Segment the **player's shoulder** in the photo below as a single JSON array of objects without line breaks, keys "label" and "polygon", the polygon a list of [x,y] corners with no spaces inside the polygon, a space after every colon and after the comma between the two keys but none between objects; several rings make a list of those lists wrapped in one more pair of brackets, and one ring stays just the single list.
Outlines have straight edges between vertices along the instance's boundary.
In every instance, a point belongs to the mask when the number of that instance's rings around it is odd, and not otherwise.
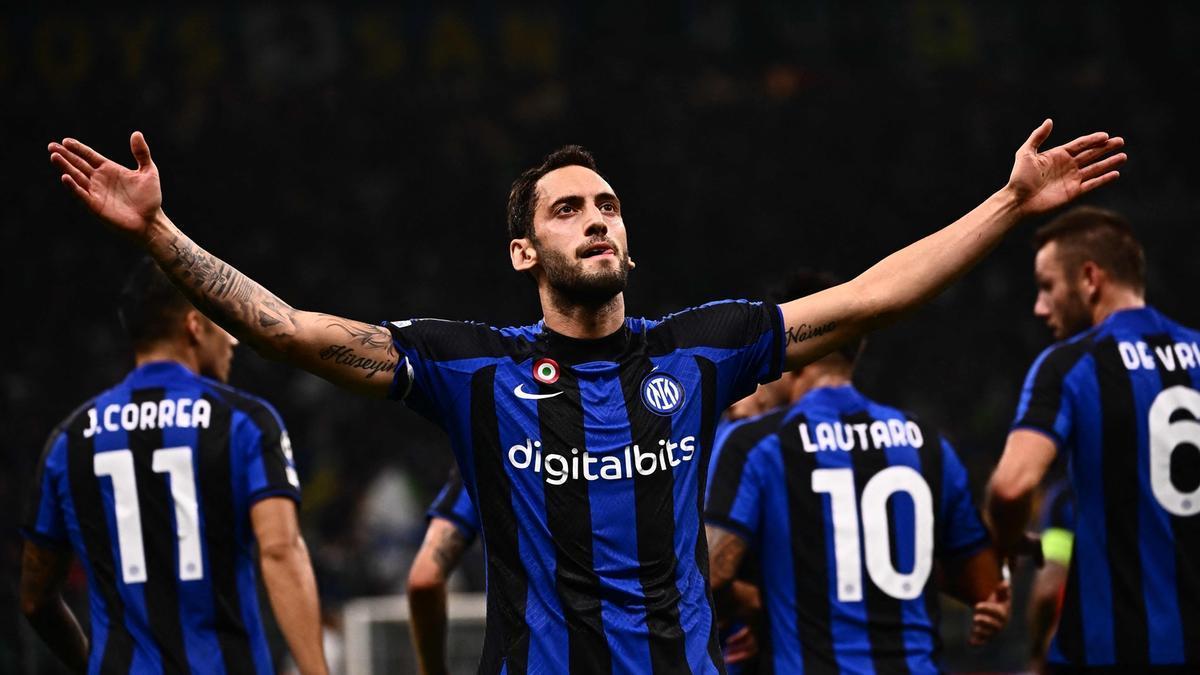
[{"label": "player's shoulder", "polygon": [[1105,326],[1096,326],[1087,330],[1052,344],[1041,351],[1032,363],[1030,370],[1030,375],[1041,374],[1063,377],[1085,356],[1091,353],[1096,346],[1098,341],[1105,336]]},{"label": "player's shoulder", "polygon": [[60,441],[72,430],[79,432],[89,427],[88,412],[94,409],[98,401],[103,393],[86,400],[57,422],[48,434],[41,452],[42,462]]},{"label": "player's shoulder", "polygon": [[668,314],[657,320],[650,320],[642,319],[650,328],[667,327],[696,320],[711,320],[719,317],[733,315],[744,315],[748,313],[762,310],[764,303],[760,301],[745,299],[722,299],[688,307]]},{"label": "player's shoulder", "polygon": [[259,426],[270,425],[278,427],[283,427],[282,418],[274,406],[266,399],[223,382],[202,376],[196,376],[197,381],[205,393],[227,406],[233,411],[239,412]]},{"label": "player's shoulder", "polygon": [[749,450],[756,446],[766,438],[778,432],[782,427],[791,412],[787,406],[783,406],[749,417],[727,423],[718,438],[719,444],[723,447]]},{"label": "player's shoulder", "polygon": [[418,348],[425,357],[435,360],[456,360],[481,357],[515,355],[527,352],[543,331],[542,323],[520,326],[498,327],[482,322],[465,321],[431,318],[415,318],[388,322],[384,324],[398,343]]}]

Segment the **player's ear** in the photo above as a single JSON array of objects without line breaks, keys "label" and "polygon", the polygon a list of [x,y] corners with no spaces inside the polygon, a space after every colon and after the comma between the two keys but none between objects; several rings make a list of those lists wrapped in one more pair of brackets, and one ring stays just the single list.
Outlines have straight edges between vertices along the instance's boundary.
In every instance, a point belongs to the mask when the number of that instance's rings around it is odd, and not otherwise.
[{"label": "player's ear", "polygon": [[628,258],[629,267],[630,271],[636,267],[636,264],[632,257]]},{"label": "player's ear", "polygon": [[198,343],[205,328],[203,316],[196,309],[189,309],[184,316],[184,325],[187,336],[190,343],[194,344]]},{"label": "player's ear", "polygon": [[1104,271],[1092,261],[1086,261],[1081,264],[1080,271],[1080,281],[1085,298],[1089,301],[1096,301],[1102,281],[1106,276]]},{"label": "player's ear", "polygon": [[510,241],[510,258],[514,270],[521,272],[530,271],[537,263],[537,252],[529,238],[520,238]]}]

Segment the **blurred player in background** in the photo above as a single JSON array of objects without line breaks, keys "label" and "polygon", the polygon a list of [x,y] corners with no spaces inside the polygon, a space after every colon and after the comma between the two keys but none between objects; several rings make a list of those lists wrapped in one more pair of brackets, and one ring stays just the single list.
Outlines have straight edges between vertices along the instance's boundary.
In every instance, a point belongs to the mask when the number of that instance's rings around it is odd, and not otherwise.
[{"label": "blurred player in background", "polygon": [[480,526],[478,513],[456,470],[452,470],[450,476],[428,511],[429,524],[423,544],[413,562],[408,578],[406,594],[410,609],[410,628],[420,674],[425,675],[436,675],[448,672],[446,653],[447,615],[447,580],[460,562],[464,553],[477,536]]},{"label": "blurred player in background", "polygon": [[[480,512],[487,558],[488,620],[480,672],[719,672],[722,660],[707,580],[708,555],[701,520],[705,473],[720,411],[786,369],[798,368],[925,303],[978,261],[1022,218],[1054,208],[1118,178],[1123,140],[1099,132],[1041,152],[1052,125],[1047,119],[1017,151],[1008,183],[961,219],[882,260],[849,283],[777,306],[745,301],[715,302],[655,320],[626,316],[624,292],[632,266],[621,202],[589,153],[575,145],[562,148],[519,176],[510,190],[508,216],[510,264],[535,281],[544,319],[532,325],[499,329],[476,323],[432,320],[398,321],[382,326],[296,309],[190,240],[163,213],[159,175],[142,134],[134,133],[129,143],[139,168],[128,170],[72,138],[47,148],[66,188],[112,227],[146,249],[199,307],[262,354],[290,362],[357,392],[400,399],[448,431],[465,484]],[[686,261],[679,266],[682,275],[712,273],[707,261]],[[699,199],[680,193],[664,176],[663,199]],[[460,227],[452,204],[444,204],[445,223]],[[407,270],[390,270],[407,284]],[[733,232],[708,233],[716,242]]]},{"label": "blurred player in background", "polygon": [[1031,668],[1036,672],[1044,672],[1046,655],[1059,618],[1071,555],[1075,523],[1074,500],[1069,481],[1065,476],[1052,482],[1043,495],[1039,520],[1043,565],[1037,570],[1031,587],[1028,611],[1028,625],[1031,653]]},{"label": "blurred player in background", "polygon": [[1143,249],[1125,218],[1111,211],[1082,206],[1062,214],[1036,232],[1035,273],[1038,291],[1034,314],[1045,320],[1059,341],[1036,358],[1025,381],[1012,430],[990,484],[989,513],[1002,553],[1021,551],[1033,545],[1023,531],[1029,521],[1032,494],[1058,453],[1065,453],[1078,515],[1061,618],[1047,657],[1050,667],[1068,670],[1097,667],[1123,672],[1200,670],[1200,465],[1200,394],[1196,389],[1200,371],[1200,333],[1176,323],[1144,303],[1145,265]]},{"label": "blurred player in background", "polygon": [[[936,431],[907,414],[867,399],[850,383],[860,344],[855,340],[815,362],[783,374],[780,381],[789,383],[791,405],[731,425],[719,439],[711,462],[705,512],[712,586],[721,618],[736,614],[739,599],[755,596],[734,584],[734,575],[747,550],[754,547],[760,559],[765,627],[758,631],[759,659],[771,663],[771,672],[939,672],[939,608],[933,561],[941,562],[950,593],[976,609],[970,642],[981,645],[1005,625],[1010,611],[1008,585],[969,492],[966,472],[949,443]],[[819,292],[834,285],[823,275],[798,274],[788,286],[799,297]]]},{"label": "blurred player in background", "polygon": [[[275,673],[258,609],[253,545],[257,543],[263,579],[280,628],[302,673],[325,673],[316,585],[296,515],[300,493],[287,433],[271,405],[226,385],[236,340],[193,308],[154,263],[146,259],[132,274],[121,295],[120,316],[134,348],[136,367],[125,380],[81,406],[51,433],[42,458],[22,531],[26,536],[20,585],[22,609],[35,630],[61,660],[77,672],[128,673],[175,672]],[[90,602],[90,644],[59,592],[74,549],[86,571]]]}]

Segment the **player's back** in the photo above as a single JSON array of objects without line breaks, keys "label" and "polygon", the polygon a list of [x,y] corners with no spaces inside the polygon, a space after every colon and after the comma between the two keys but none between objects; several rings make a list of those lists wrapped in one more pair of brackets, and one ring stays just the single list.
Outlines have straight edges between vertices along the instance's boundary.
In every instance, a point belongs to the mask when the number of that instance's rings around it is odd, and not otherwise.
[{"label": "player's back", "polygon": [[1038,430],[1053,438],[1068,457],[1078,516],[1062,618],[1048,659],[1055,664],[1140,666],[1183,664],[1200,665],[1200,492],[1200,394],[1200,335],[1148,307],[1117,312],[1088,332],[1046,350],[1030,371],[1014,427]]},{"label": "player's back", "polygon": [[78,409],[52,434],[44,454],[26,529],[34,536],[72,546],[87,571],[91,613],[91,654],[88,672],[274,672],[258,611],[250,505],[272,494],[300,498],[286,433],[270,405],[221,384],[195,375],[175,362],[155,362],[137,368],[123,381]]},{"label": "player's back", "polygon": [[743,533],[760,555],[764,602],[769,620],[765,649],[777,672],[938,672],[938,599],[930,578],[934,559],[971,555],[988,541],[967,490],[965,471],[950,447],[936,431],[895,409],[874,403],[850,386],[814,389],[793,405],[734,426],[718,443],[718,455],[711,466],[706,516],[710,523]]}]

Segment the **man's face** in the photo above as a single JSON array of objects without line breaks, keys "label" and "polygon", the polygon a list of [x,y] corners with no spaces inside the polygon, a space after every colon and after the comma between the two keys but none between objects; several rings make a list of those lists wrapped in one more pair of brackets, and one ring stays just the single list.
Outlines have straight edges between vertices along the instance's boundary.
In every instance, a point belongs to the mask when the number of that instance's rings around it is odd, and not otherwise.
[{"label": "man's face", "polygon": [[200,330],[196,336],[197,344],[197,352],[200,374],[222,382],[228,382],[233,354],[233,349],[239,342],[222,328],[205,317],[200,316]]},{"label": "man's face", "polygon": [[625,289],[629,270],[633,267],[628,254],[626,232],[621,213],[620,202],[607,182],[596,173],[582,166],[567,166],[552,171],[541,178],[536,187],[537,197],[533,220],[533,235],[530,239],[549,285],[571,301],[581,304],[598,305],[610,300]]},{"label": "man's face", "polygon": [[1059,255],[1057,242],[1051,241],[1038,250],[1035,259],[1035,275],[1038,291],[1034,309],[1035,315],[1044,320],[1053,333],[1056,340],[1065,339],[1091,327],[1092,317],[1086,303],[1081,285],[1080,270],[1068,270]]}]

